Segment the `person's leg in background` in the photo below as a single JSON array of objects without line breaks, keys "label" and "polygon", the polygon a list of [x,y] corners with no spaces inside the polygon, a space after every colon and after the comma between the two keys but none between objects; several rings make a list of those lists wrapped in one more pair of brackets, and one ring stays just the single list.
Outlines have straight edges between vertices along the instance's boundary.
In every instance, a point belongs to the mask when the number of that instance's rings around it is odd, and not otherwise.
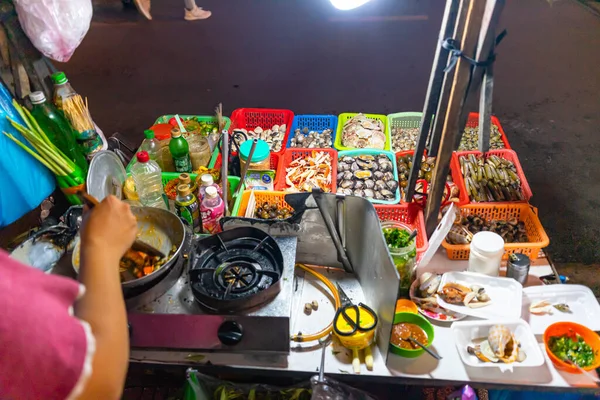
[{"label": "person's leg in background", "polygon": [[151,0],[133,0],[133,1],[137,8],[140,13],[149,20],[153,19],[150,13],[151,4]]},{"label": "person's leg in background", "polygon": [[185,12],[184,19],[190,21],[203,19],[207,19],[212,15],[211,11],[204,10],[196,5],[195,0],[184,0],[185,6]]}]

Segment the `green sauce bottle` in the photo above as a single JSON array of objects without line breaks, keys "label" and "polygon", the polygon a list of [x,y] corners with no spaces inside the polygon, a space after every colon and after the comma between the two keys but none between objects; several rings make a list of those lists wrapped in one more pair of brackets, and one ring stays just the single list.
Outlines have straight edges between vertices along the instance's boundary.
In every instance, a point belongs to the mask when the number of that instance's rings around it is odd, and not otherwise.
[{"label": "green sauce bottle", "polygon": [[192,173],[192,165],[190,156],[189,151],[189,146],[186,140],[182,137],[181,133],[178,129],[174,128],[171,132],[172,137],[169,143],[169,149],[172,156],[173,162],[176,172],[185,173]]}]

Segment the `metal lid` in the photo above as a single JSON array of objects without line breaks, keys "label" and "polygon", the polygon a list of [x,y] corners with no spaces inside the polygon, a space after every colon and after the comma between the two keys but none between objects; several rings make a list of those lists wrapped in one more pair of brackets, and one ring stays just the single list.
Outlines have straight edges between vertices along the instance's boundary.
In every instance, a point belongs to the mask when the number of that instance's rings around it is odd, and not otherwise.
[{"label": "metal lid", "polygon": [[531,262],[530,259],[527,255],[520,253],[516,253],[509,255],[508,260],[509,264],[510,264],[514,267],[521,268],[529,267]]},{"label": "metal lid", "polygon": [[100,201],[109,195],[115,195],[117,198],[122,199],[122,188],[126,178],[126,171],[120,159],[111,151],[103,150],[94,155],[90,163],[86,184],[88,193]]}]

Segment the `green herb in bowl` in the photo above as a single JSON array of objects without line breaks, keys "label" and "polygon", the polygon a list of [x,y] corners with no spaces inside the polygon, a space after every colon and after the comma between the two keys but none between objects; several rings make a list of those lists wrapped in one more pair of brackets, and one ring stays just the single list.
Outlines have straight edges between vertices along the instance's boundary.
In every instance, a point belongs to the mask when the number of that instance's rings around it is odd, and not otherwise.
[{"label": "green herb in bowl", "polygon": [[[408,247],[409,243],[410,232],[405,229],[392,227],[393,228],[384,228],[382,229],[388,248],[393,249]],[[413,238],[411,242],[414,240]]]},{"label": "green herb in bowl", "polygon": [[580,335],[576,335],[574,338],[567,335],[561,336],[551,336],[549,342],[549,348],[560,360],[568,360],[583,368],[593,365],[595,361],[595,355],[594,351],[590,345],[588,345]]}]

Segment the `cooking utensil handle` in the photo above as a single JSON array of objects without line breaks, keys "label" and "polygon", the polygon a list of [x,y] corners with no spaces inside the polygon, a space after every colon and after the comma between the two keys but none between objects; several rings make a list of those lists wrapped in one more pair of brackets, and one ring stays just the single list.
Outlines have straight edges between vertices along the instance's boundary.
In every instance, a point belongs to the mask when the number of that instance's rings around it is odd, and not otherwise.
[{"label": "cooking utensil handle", "polygon": [[352,349],[353,358],[352,361],[353,369],[354,373],[359,374],[360,374],[360,360],[359,353],[358,349],[354,348],[355,349]]},{"label": "cooking utensil handle", "polygon": [[314,199],[318,206],[319,210],[338,253],[338,258],[341,262],[345,271],[351,273],[355,272],[347,256],[346,251],[342,244],[341,240],[335,225],[325,203],[322,191],[313,190],[312,193]]},{"label": "cooking utensil handle", "polygon": [[369,345],[364,349],[365,357],[365,363],[367,370],[371,371],[373,370],[374,362],[373,356],[372,353],[371,346]]},{"label": "cooking utensil handle", "polygon": [[437,354],[415,339],[411,337],[409,337],[409,340],[414,343],[421,347],[424,350],[430,355],[435,358],[435,359],[440,360],[443,358]]}]

